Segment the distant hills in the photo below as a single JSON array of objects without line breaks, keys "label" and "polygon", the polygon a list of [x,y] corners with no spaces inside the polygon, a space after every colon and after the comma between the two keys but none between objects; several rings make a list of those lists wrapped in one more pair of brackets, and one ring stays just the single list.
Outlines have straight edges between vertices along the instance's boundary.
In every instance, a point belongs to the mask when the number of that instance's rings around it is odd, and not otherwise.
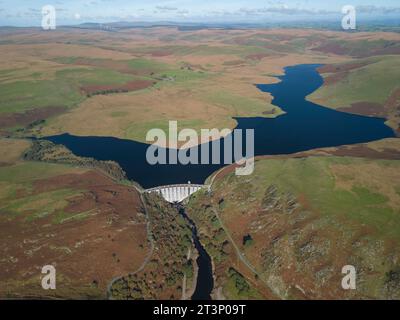
[{"label": "distant hills", "polygon": [[[111,31],[115,31],[123,29],[138,28],[167,27],[176,27],[183,31],[187,30],[210,29],[208,28],[229,29],[266,28],[309,28],[318,29],[341,30],[340,17],[336,19],[308,21],[298,21],[300,20],[281,22],[255,22],[251,23],[245,22],[223,22],[219,23],[215,22],[203,22],[205,23],[194,22],[155,21],[155,22],[138,21],[136,22],[122,21],[107,23],[90,23],[90,22],[68,27],[88,29],[102,29]],[[374,20],[370,19],[367,20],[359,20],[358,29],[360,31],[375,31],[379,30],[386,31],[400,31],[400,19],[378,19]]]},{"label": "distant hills", "polygon": [[[169,27],[175,27],[182,31],[189,31],[205,29],[243,29],[266,28],[306,28],[326,30],[341,30],[341,16],[322,20],[302,20],[266,22],[187,22],[165,21],[121,21],[101,23],[95,22],[86,22],[75,25],[62,25],[58,28],[72,28],[81,29],[102,30],[111,32],[115,32],[120,30],[138,28]],[[400,32],[400,19],[382,19],[378,17],[374,19],[358,19],[357,31],[383,31]],[[0,30],[19,28],[12,26],[0,26]]]}]

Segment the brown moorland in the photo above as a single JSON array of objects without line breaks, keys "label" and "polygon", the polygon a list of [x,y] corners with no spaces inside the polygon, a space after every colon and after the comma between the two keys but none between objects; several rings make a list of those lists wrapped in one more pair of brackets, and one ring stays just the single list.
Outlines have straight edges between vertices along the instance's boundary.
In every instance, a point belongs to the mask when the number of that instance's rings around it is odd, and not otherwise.
[{"label": "brown moorland", "polygon": [[[0,139],[3,164],[0,168],[0,248],[1,254],[0,297],[34,298],[105,298],[106,288],[112,278],[139,269],[149,251],[149,245],[147,239],[147,222],[139,193],[135,188],[118,184],[109,178],[97,171],[69,166],[21,161],[21,154],[29,145],[28,141],[18,140]],[[44,265],[55,265],[57,272],[57,292],[45,291],[41,288],[41,270]]]}]

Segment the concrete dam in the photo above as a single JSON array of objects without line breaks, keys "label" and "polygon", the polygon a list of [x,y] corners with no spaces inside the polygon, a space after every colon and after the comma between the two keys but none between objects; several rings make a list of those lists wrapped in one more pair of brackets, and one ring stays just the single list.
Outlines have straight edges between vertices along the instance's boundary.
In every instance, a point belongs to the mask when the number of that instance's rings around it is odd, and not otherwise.
[{"label": "concrete dam", "polygon": [[172,203],[180,203],[191,196],[191,195],[200,190],[206,188],[206,185],[193,184],[187,183],[189,184],[182,184],[162,186],[146,190],[145,193],[156,193],[162,196],[167,202]]}]

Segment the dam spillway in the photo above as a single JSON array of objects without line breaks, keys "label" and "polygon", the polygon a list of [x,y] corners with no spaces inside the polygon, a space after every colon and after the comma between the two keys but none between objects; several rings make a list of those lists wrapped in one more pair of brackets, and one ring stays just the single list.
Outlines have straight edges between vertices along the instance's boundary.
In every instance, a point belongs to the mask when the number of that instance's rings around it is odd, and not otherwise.
[{"label": "dam spillway", "polygon": [[175,185],[169,185],[148,189],[144,192],[149,193],[155,193],[161,195],[167,202],[172,203],[180,203],[188,198],[193,194],[202,189],[206,187],[205,185],[195,184],[179,184]]}]

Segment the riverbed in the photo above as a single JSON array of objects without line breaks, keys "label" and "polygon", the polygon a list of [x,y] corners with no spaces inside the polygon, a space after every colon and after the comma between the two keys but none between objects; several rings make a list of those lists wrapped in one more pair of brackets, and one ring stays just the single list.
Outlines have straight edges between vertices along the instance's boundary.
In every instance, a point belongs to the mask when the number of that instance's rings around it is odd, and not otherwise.
[{"label": "riverbed", "polygon": [[[385,124],[385,119],[351,114],[330,109],[314,103],[307,101],[306,97],[317,89],[323,84],[323,80],[317,70],[320,65],[314,64],[308,64],[287,67],[283,76],[276,77],[281,81],[273,84],[261,84],[256,86],[263,92],[269,92],[273,97],[272,104],[279,107],[287,113],[274,119],[261,117],[251,118],[236,118],[238,130],[254,129],[255,135],[255,155],[271,155],[288,154],[320,148],[363,143],[381,139],[395,137],[393,130]],[[185,165],[181,164],[155,165],[150,165],[145,157],[149,144],[109,137],[81,137],[65,134],[44,138],[55,143],[64,145],[78,156],[91,157],[100,160],[111,160],[117,162],[127,174],[128,178],[137,182],[144,188],[150,188],[164,185],[185,183],[190,182],[202,185],[211,174],[224,166],[223,161],[219,164],[198,165],[194,164]],[[221,151],[224,147],[224,138],[221,142]],[[199,159],[201,159],[201,150],[199,150]],[[210,148],[211,143],[206,147]]]}]

